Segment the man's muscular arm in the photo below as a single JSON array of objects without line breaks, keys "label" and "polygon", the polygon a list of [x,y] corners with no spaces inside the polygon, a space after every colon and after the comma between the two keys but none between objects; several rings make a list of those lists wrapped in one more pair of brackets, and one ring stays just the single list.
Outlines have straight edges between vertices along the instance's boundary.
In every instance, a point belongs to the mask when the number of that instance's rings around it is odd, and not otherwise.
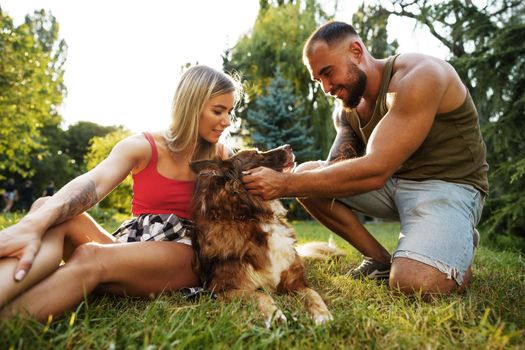
[{"label": "man's muscular arm", "polygon": [[363,154],[364,150],[364,145],[350,125],[347,120],[345,111],[341,108],[336,108],[333,115],[335,127],[337,131],[336,137],[329,153],[327,161],[329,163],[340,161],[346,159],[354,158]]},{"label": "man's muscular arm", "polygon": [[397,97],[387,113],[376,126],[368,141],[365,155],[356,158],[348,159],[334,163],[329,166],[288,174],[276,172],[262,167],[251,170],[243,179],[246,188],[253,194],[268,200],[283,197],[334,197],[349,196],[381,188],[388,179],[411,154],[416,151],[428,134],[447,87],[448,77],[442,66],[429,59],[404,72],[391,87]]}]

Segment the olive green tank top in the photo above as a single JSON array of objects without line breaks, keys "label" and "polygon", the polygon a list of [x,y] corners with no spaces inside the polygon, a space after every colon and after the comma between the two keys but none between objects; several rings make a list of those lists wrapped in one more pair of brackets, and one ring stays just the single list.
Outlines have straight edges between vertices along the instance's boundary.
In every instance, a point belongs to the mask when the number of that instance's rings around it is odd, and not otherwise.
[{"label": "olive green tank top", "polygon": [[[486,161],[486,147],[481,135],[478,114],[469,92],[468,92],[464,102],[456,109],[446,113],[436,114],[434,121],[429,133],[424,141],[420,146],[393,175],[405,179],[418,181],[434,179],[472,185],[486,195],[488,191],[488,165]],[[361,140],[366,144],[373,130],[388,111],[386,100],[388,88],[392,75],[394,61],[398,55],[388,58],[385,67],[375,108],[370,121],[362,127],[356,109],[347,114],[348,122]]]}]

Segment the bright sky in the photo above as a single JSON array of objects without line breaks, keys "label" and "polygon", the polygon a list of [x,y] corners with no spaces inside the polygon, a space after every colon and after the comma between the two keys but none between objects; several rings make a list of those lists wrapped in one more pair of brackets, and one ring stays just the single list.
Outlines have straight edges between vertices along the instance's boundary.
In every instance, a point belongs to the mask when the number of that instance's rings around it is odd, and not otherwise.
[{"label": "bright sky", "polygon": [[[51,11],[60,25],[60,35],[68,44],[65,79],[68,95],[60,111],[65,120],[65,126],[80,120],[87,120],[103,125],[123,125],[135,132],[161,130],[169,125],[171,100],[180,74],[180,67],[187,62],[205,64],[221,70],[221,56],[224,51],[235,44],[240,37],[252,28],[259,8],[259,0],[169,0],[101,0],[79,1],[55,0],[2,0],[0,7],[19,25],[27,14],[41,8]],[[414,22],[396,19],[389,23],[389,32],[400,44],[399,52],[421,52],[444,58],[447,51],[420,28],[413,33]],[[351,21],[352,14],[362,1],[340,1],[337,20]],[[333,5],[326,5],[328,10],[332,9]],[[334,1],[325,1],[330,4]]]}]

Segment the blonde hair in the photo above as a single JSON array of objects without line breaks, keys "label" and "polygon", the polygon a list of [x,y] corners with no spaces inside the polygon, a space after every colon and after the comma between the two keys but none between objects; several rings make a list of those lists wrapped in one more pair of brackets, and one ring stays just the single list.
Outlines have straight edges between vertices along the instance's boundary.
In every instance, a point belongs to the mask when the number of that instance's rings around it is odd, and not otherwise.
[{"label": "blonde hair", "polygon": [[165,135],[168,147],[173,153],[181,153],[192,149],[192,160],[212,158],[216,153],[216,144],[207,141],[199,137],[198,130],[200,116],[205,106],[209,99],[226,93],[235,92],[235,102],[239,100],[241,91],[239,81],[224,73],[206,66],[198,65],[190,68],[183,73],[178,84],[172,103],[172,121],[170,126]]}]

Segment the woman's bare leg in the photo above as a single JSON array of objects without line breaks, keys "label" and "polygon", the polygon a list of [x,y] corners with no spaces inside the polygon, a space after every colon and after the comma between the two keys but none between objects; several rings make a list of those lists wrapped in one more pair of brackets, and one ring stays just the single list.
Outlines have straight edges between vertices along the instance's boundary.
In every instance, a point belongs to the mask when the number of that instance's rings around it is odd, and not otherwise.
[{"label": "woman's bare leg", "polygon": [[175,290],[183,287],[196,286],[200,283],[198,276],[192,271],[193,250],[191,246],[172,242],[143,242],[139,243],[113,244],[102,244],[90,243],[82,245],[76,249],[69,261],[41,282],[16,299],[1,312],[0,317],[6,318],[24,311],[42,321],[46,321],[49,315],[60,315],[65,311],[74,307],[94,290],[122,295],[145,296],[167,290]]},{"label": "woman's bare leg", "polygon": [[[44,234],[41,247],[35,258],[33,265],[24,279],[19,282],[15,281],[13,277],[17,261],[13,258],[0,258],[0,308],[8,302],[49,275],[57,269],[62,259],[67,258],[76,247],[86,242],[113,243],[114,239],[87,214],[84,213],[61,224],[51,228]],[[46,198],[43,198],[36,201],[30,210],[35,210],[45,202]]]}]

